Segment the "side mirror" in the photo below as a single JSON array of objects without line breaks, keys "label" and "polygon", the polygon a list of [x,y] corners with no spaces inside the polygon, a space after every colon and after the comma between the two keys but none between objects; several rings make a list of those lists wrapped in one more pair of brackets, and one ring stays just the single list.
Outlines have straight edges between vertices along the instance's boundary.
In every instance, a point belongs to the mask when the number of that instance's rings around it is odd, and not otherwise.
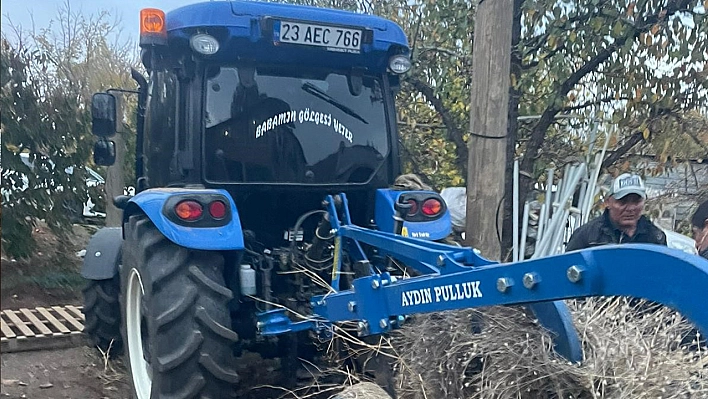
[{"label": "side mirror", "polygon": [[93,157],[95,165],[110,166],[115,163],[116,154],[116,150],[115,143],[111,141],[104,138],[100,138],[94,145]]},{"label": "side mirror", "polygon": [[116,98],[112,95],[108,93],[95,93],[92,97],[91,111],[92,113],[92,133],[100,137],[111,137],[116,133],[117,117],[117,113]]}]

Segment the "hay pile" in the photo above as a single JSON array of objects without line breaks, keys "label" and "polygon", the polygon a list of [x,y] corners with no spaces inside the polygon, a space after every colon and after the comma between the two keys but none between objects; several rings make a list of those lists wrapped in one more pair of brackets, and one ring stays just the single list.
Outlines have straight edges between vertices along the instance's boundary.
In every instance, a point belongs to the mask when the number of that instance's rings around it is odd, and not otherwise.
[{"label": "hay pile", "polygon": [[571,303],[576,325],[583,341],[585,360],[579,365],[571,364],[552,353],[550,335],[526,315],[522,308],[499,307],[417,316],[415,322],[399,331],[392,341],[398,357],[398,397],[407,399],[460,398],[708,398],[708,355],[703,348],[685,349],[690,340],[683,339],[691,330],[691,325],[675,312],[665,308],[641,312],[649,306],[642,303],[634,304],[622,298],[593,298],[586,301]]}]

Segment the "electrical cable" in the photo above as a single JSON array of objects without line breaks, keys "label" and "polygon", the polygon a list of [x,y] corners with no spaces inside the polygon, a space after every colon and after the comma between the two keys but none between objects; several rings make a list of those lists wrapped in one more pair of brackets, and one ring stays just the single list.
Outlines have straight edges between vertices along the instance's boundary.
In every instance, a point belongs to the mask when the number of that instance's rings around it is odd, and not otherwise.
[{"label": "electrical cable", "polygon": [[499,213],[501,209],[501,205],[502,205],[506,196],[506,194],[504,194],[500,200],[497,206],[497,208],[495,213],[496,219],[495,221],[497,238],[500,245],[502,244],[502,237],[501,230],[499,224]]},{"label": "electrical cable", "polygon": [[328,212],[324,210],[313,210],[308,212],[307,212],[299,217],[295,224],[293,228],[293,236],[289,248],[291,255],[291,257],[295,250],[297,232],[304,221],[309,217],[316,214],[325,214]]},{"label": "electrical cable", "polygon": [[508,137],[507,135],[499,136],[493,136],[485,135],[477,133],[472,132],[468,132],[469,135],[472,136],[480,138],[493,139],[504,139]]}]

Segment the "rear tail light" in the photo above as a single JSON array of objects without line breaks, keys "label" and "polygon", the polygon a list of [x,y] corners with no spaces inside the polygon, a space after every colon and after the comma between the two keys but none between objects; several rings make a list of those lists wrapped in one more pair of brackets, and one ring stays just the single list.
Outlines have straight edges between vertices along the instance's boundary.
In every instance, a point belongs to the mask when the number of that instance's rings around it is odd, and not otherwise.
[{"label": "rear tail light", "polygon": [[421,210],[424,215],[429,216],[436,216],[441,212],[442,208],[442,203],[436,199],[432,198],[423,202]]},{"label": "rear tail light", "polygon": [[201,204],[195,201],[191,200],[186,200],[178,203],[175,207],[175,214],[181,219],[187,221],[193,221],[197,220],[201,218],[203,213],[203,208]]},{"label": "rear tail light", "polygon": [[209,204],[209,214],[210,214],[212,218],[219,220],[219,219],[223,219],[226,215],[226,207],[225,203],[219,200],[215,201],[214,201]]},{"label": "rear tail light", "polygon": [[406,202],[410,205],[410,209],[408,211],[408,216],[412,216],[416,214],[418,211],[418,202],[413,199],[410,199]]}]

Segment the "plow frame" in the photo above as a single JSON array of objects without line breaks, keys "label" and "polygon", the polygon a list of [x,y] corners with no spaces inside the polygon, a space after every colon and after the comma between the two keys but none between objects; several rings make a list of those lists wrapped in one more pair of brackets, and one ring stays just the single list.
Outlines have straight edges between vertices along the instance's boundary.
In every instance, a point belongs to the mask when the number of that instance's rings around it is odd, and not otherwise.
[{"label": "plow frame", "polygon": [[[527,305],[542,325],[552,333],[556,351],[568,360],[577,362],[582,360],[582,349],[568,309],[562,300],[598,296],[626,296],[647,299],[675,309],[691,321],[705,334],[708,330],[708,261],[698,256],[656,245],[630,244],[598,247],[537,259],[513,263],[498,263],[482,258],[475,249],[438,243],[367,229],[351,224],[347,209],[346,197],[342,196],[342,220],[339,219],[334,199],[329,195],[327,201],[331,225],[335,235],[335,259],[331,293],[312,297],[313,315],[302,321],[292,322],[286,315],[286,309],[278,309],[259,314],[259,332],[265,336],[308,329],[326,331],[334,322],[357,321],[359,336],[385,333],[400,325],[404,315],[503,305]],[[382,258],[392,257],[423,274],[405,279],[398,279],[383,270],[382,265],[372,265],[365,255],[361,243],[373,247]],[[360,270],[368,268],[370,274],[354,279],[352,289],[339,290],[339,271],[344,246]]]}]

